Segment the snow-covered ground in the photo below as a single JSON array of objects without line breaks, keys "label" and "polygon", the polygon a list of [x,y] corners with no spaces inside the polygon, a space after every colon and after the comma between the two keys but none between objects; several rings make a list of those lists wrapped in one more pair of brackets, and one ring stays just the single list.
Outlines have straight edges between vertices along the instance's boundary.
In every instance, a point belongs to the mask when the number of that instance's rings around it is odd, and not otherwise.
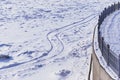
[{"label": "snow-covered ground", "polygon": [[104,8],[105,7],[113,3],[119,1],[117,0],[64,0],[0,0],[0,54],[4,54],[9,55],[13,58],[12,59],[7,61],[0,60],[0,80],[87,80],[89,69],[91,55],[92,51],[91,47],[93,31],[95,26],[97,23],[98,17],[100,13]]}]

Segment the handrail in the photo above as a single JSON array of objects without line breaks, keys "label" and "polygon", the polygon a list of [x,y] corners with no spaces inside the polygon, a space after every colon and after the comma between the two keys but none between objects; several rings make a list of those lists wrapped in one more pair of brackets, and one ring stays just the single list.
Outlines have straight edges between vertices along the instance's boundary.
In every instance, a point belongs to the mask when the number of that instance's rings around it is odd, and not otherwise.
[{"label": "handrail", "polygon": [[[110,6],[109,7],[104,9],[102,13],[101,11],[101,15],[99,16],[98,25],[98,44],[103,57],[104,57],[105,60],[107,64],[118,76],[120,79],[120,53],[119,56],[115,56],[117,55],[110,49],[110,45],[105,43],[104,39],[105,38],[101,36],[100,28],[102,23],[103,23],[104,19],[112,13],[115,12],[115,11],[120,9],[120,3],[119,2],[116,4],[114,4]],[[97,25],[94,30],[93,38],[93,40],[95,35],[95,31],[97,27]],[[94,47],[94,39],[93,41],[93,49]]]}]

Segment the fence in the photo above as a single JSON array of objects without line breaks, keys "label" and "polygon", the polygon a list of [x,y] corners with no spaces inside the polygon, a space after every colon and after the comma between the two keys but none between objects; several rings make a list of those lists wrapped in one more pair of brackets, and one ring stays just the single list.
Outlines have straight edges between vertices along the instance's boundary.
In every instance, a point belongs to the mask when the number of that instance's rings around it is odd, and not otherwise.
[{"label": "fence", "polygon": [[107,8],[105,8],[99,17],[98,24],[98,39],[99,47],[102,53],[102,55],[104,58],[107,64],[118,76],[120,79],[120,53],[119,56],[114,53],[110,48],[110,45],[105,43],[104,38],[104,36],[103,38],[100,31],[100,27],[105,18],[109,15],[117,10],[119,10],[120,8],[120,3],[119,2],[116,4],[114,4],[110,6]]}]

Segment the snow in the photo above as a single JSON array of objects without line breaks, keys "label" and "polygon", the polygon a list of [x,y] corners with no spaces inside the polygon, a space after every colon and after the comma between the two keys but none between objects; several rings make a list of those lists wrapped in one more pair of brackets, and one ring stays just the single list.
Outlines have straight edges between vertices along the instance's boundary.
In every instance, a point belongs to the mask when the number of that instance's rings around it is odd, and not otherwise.
[{"label": "snow", "polygon": [[119,1],[117,0],[64,0],[0,0],[0,54],[3,54],[8,55],[12,57],[12,59],[8,61],[0,61],[0,80],[86,80],[88,79],[88,75],[90,64],[92,49],[91,45],[92,43],[92,37],[94,28],[97,23],[98,17],[100,13],[104,8],[105,7],[113,3]]}]

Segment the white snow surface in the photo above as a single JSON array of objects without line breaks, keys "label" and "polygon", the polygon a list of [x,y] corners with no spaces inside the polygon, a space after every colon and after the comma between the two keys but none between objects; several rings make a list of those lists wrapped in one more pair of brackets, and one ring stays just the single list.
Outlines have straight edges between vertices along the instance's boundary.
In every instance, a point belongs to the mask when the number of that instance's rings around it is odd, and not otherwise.
[{"label": "white snow surface", "polygon": [[13,58],[9,60],[0,60],[0,80],[87,80],[88,76],[90,61],[92,50],[91,46],[92,42],[92,37],[94,28],[97,23],[99,14],[104,8],[113,3],[119,1],[117,0],[0,0],[0,54],[10,55]]}]

